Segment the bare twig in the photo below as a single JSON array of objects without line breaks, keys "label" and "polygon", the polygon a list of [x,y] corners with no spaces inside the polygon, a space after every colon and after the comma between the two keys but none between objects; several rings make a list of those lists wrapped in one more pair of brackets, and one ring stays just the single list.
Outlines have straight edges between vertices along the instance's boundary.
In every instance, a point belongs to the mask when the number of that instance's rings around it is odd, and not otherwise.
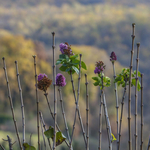
[{"label": "bare twig", "polygon": [[34,65],[35,77],[35,81],[36,87],[35,85],[36,89],[36,96],[37,110],[37,125],[38,139],[38,150],[40,150],[40,137],[39,124],[39,102],[38,93],[37,82],[37,78],[36,65],[36,56],[35,55],[33,56],[34,60]]},{"label": "bare twig", "polygon": [[62,98],[61,87],[59,86],[58,90],[60,98],[60,101],[62,113],[65,126],[66,132],[70,143],[71,138],[70,140],[70,136],[67,123],[64,109],[63,102]]},{"label": "bare twig", "polygon": [[[39,113],[41,122],[41,126],[43,123],[43,127],[45,131],[47,130],[46,127],[43,117],[42,113],[40,111]],[[50,149],[51,150],[52,150],[51,143],[50,144],[50,140],[51,139],[47,138]]]},{"label": "bare twig", "polygon": [[150,150],[150,136],[149,138],[149,142],[148,143],[147,150]]},{"label": "bare twig", "polygon": [[5,141],[9,143],[9,150],[13,150],[12,146],[15,142],[12,144],[12,142],[11,138],[7,135],[7,139],[9,140],[4,140],[3,138],[3,141]]},{"label": "bare twig", "polygon": [[110,123],[109,119],[107,109],[106,101],[104,92],[103,81],[103,76],[101,77],[102,81],[102,90],[103,102],[104,112],[106,123],[107,132],[108,136],[109,146],[109,150],[112,150],[112,137],[111,132],[112,134],[111,129]]},{"label": "bare twig", "polygon": [[138,77],[138,72],[139,58],[139,49],[140,43],[137,43],[137,52],[136,65],[136,76],[135,80],[136,78],[135,92],[135,135],[134,133],[135,139],[135,150],[137,150],[137,141],[138,139],[137,140],[138,135],[137,130],[137,114],[138,116],[137,111],[137,95],[138,97],[137,92]]},{"label": "bare twig", "polygon": [[[54,120],[54,116],[52,112],[50,104],[47,96],[49,94],[45,92],[44,94],[47,101],[47,102],[49,109],[51,115],[53,120]],[[61,131],[57,123],[56,124],[57,130]],[[67,141],[66,139],[65,142],[68,147],[70,146],[68,142]]]},{"label": "bare twig", "polygon": [[41,121],[40,111],[39,114],[40,118],[41,130],[43,138],[44,145],[45,149],[46,150],[46,143],[44,133],[42,123],[43,125],[42,119]]},{"label": "bare twig", "polygon": [[[79,103],[78,105],[80,91],[80,80],[81,76],[80,78],[81,68],[81,56],[82,56],[80,53],[80,58],[79,71],[78,84],[78,91],[77,89],[78,92],[77,99],[76,101],[76,96],[75,98],[76,102],[75,100],[76,106],[75,115],[74,120],[72,132],[71,137],[70,145],[70,149],[71,149],[71,145],[72,143],[73,137],[75,126],[77,113],[77,111],[79,115]],[[74,95],[75,96],[75,92],[73,87]],[[84,131],[83,136],[85,136],[85,132]],[[81,122],[81,119],[79,116],[80,120]],[[86,145],[86,142],[85,143]]]},{"label": "bare twig", "polygon": [[101,150],[101,146],[102,136],[102,108],[103,104],[102,95],[102,90],[100,90],[100,103],[99,116],[99,145],[98,150]]},{"label": "bare twig", "polygon": [[117,147],[118,145],[117,149],[119,150],[120,148],[121,132],[121,127],[122,123],[123,111],[124,102],[126,91],[127,82],[127,78],[126,76],[125,83],[124,91],[123,95],[121,105],[122,103],[121,108],[121,113],[120,117],[119,130],[119,137]]},{"label": "bare twig", "polygon": [[53,56],[53,79],[54,93],[54,131],[53,146],[53,150],[57,149],[56,148],[56,129],[57,115],[57,105],[56,90],[56,78],[55,80],[56,73],[55,58],[55,32],[52,32],[52,38],[53,38],[52,42]]},{"label": "bare twig", "polygon": [[85,74],[85,78],[86,92],[86,142],[87,140],[86,145],[86,150],[89,150],[89,101],[88,88],[87,75],[88,74]]},{"label": "bare twig", "polygon": [[2,60],[3,58],[3,67],[5,74],[6,81],[7,85],[8,96],[10,104],[12,115],[15,127],[16,133],[18,139],[19,145],[21,150],[23,150],[19,135],[17,123],[15,117],[14,109],[13,106],[11,94],[10,89],[9,83],[8,79],[6,66],[5,62],[5,58],[3,56]]},{"label": "bare twig", "polygon": [[129,137],[128,142],[129,146],[129,150],[132,150],[132,144],[131,140],[132,142],[131,131],[131,84],[132,76],[131,78],[133,64],[133,60],[134,46],[135,32],[135,25],[133,22],[132,27],[132,31],[133,29],[132,33],[132,37],[131,35],[132,39],[132,48],[131,53],[130,68],[129,83],[129,89],[128,104],[128,137],[129,135],[128,139]]},{"label": "bare twig", "polygon": [[[117,148],[118,148],[119,141],[118,143],[119,139],[119,114],[118,116],[119,111],[118,98],[117,85],[116,81],[114,84],[115,85],[115,89],[116,103],[116,114],[117,118],[116,116],[117,120],[116,122],[117,124]],[[114,77],[114,81],[116,77],[115,66],[114,61],[112,61],[113,69]],[[117,149],[117,150],[118,150],[119,149]]]},{"label": "bare twig", "polygon": [[32,145],[31,142],[32,134],[31,132],[29,141],[30,145]]},{"label": "bare twig", "polygon": [[3,146],[0,144],[0,147],[3,149],[1,150],[5,150]]},{"label": "bare twig", "polygon": [[143,74],[141,74],[141,137],[140,146],[140,150],[144,149],[143,148],[143,124],[144,126],[143,119]]},{"label": "bare twig", "polygon": [[20,82],[19,72],[18,69],[18,65],[17,61],[15,61],[16,69],[17,79],[19,91],[20,97],[21,106],[22,116],[22,123],[23,137],[23,143],[25,143],[25,120],[24,107],[23,98],[22,94],[22,90]]}]

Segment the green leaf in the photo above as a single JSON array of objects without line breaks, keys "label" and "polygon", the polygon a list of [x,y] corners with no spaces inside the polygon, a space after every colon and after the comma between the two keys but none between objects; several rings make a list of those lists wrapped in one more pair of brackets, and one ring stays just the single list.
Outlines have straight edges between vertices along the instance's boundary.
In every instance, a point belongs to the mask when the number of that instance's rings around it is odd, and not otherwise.
[{"label": "green leaf", "polygon": [[94,83],[93,82],[94,86],[98,86],[100,82],[98,81]]},{"label": "green leaf", "polygon": [[135,87],[136,83],[136,79],[134,77],[132,80],[132,83]]},{"label": "green leaf", "polygon": [[141,89],[141,85],[138,79],[137,88],[139,92]]},{"label": "green leaf", "polygon": [[111,133],[112,137],[112,142],[116,140],[115,136]]},{"label": "green leaf", "polygon": [[138,70],[138,76],[141,77],[141,74]]},{"label": "green leaf", "polygon": [[68,68],[64,71],[66,72],[70,72],[71,68],[72,67]]},{"label": "green leaf", "polygon": [[54,128],[50,126],[49,129],[44,132],[45,136],[48,138],[53,138],[54,134]]},{"label": "green leaf", "polygon": [[97,81],[101,81],[102,80],[98,77],[92,77],[93,80]]},{"label": "green leaf", "polygon": [[72,60],[78,57],[78,54],[70,56],[71,61]]},{"label": "green leaf", "polygon": [[72,69],[78,74],[79,74],[79,69],[77,67],[73,66],[72,65]]},{"label": "green leaf", "polygon": [[35,150],[37,149],[33,146],[31,146],[27,143],[23,143],[23,145],[25,149],[26,150]]},{"label": "green leaf", "polygon": [[62,59],[69,59],[69,57],[67,55],[63,54],[59,55],[59,58]]},{"label": "green leaf", "polygon": [[68,68],[66,65],[62,65],[59,69],[59,70],[64,71],[66,71],[67,67]]},{"label": "green leaf", "polygon": [[60,145],[63,141],[65,141],[66,138],[60,131],[56,133],[56,146]]},{"label": "green leaf", "polygon": [[57,59],[56,65],[60,64],[62,61],[58,60]]},{"label": "green leaf", "polygon": [[81,67],[86,70],[87,70],[86,64],[82,61],[81,62]]}]

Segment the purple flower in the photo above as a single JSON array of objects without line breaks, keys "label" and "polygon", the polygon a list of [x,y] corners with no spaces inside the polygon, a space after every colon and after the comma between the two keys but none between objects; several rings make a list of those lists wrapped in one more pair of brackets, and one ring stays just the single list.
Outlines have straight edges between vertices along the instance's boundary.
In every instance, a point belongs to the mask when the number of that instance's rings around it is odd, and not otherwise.
[{"label": "purple flower", "polygon": [[65,78],[62,74],[58,73],[56,77],[56,86],[61,86],[62,87],[66,85]]},{"label": "purple flower", "polygon": [[63,51],[68,49],[68,45],[63,43],[62,43],[59,45],[61,53],[64,54],[65,52]]},{"label": "purple flower", "polygon": [[110,61],[114,62],[115,61],[117,60],[117,57],[115,53],[113,51],[110,56]]},{"label": "purple flower", "polygon": [[101,61],[98,62],[96,62],[96,66],[94,71],[95,75],[96,73],[99,74],[100,74],[101,71],[102,73],[105,68],[105,66],[103,62]]},{"label": "purple flower", "polygon": [[101,71],[97,66],[94,71],[95,74],[98,73],[98,75]]},{"label": "purple flower", "polygon": [[62,43],[59,45],[61,53],[67,55],[69,56],[67,57],[73,56],[71,55],[75,55],[74,54],[71,49],[71,45],[70,45],[67,43]]},{"label": "purple flower", "polygon": [[38,77],[38,81],[42,80],[44,76],[46,77],[48,76],[44,73],[45,74],[39,74]]}]

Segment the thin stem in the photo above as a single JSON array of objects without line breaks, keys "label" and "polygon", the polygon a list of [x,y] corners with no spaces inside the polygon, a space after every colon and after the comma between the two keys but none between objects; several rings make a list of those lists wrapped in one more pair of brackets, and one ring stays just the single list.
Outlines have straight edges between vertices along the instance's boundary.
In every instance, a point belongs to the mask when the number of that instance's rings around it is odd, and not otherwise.
[{"label": "thin stem", "polygon": [[[80,123],[81,129],[83,134],[85,145],[86,143],[86,138],[84,128],[82,121],[81,114],[80,113],[80,109],[78,105],[78,115]],[[71,80],[73,92],[75,100],[75,103],[77,103],[77,99],[76,98],[74,84],[71,70],[70,72]]]},{"label": "thin stem", "polygon": [[56,129],[57,115],[57,106],[56,91],[56,78],[55,80],[56,72],[55,57],[55,32],[52,32],[52,38],[53,38],[52,42],[53,56],[53,79],[54,93],[54,131],[53,146],[53,150],[57,149],[56,148],[56,131],[57,133]]},{"label": "thin stem", "polygon": [[111,129],[110,123],[109,119],[107,109],[106,101],[104,92],[103,81],[103,76],[101,77],[102,81],[102,90],[103,102],[104,112],[106,123],[107,132],[108,136],[109,146],[109,150],[112,150],[112,137],[111,132],[112,134]]},{"label": "thin stem", "polygon": [[66,132],[70,143],[70,137],[67,123],[64,109],[63,102],[62,98],[61,87],[59,86],[58,90],[60,98],[61,109],[62,113],[65,126]]},{"label": "thin stem", "polygon": [[0,144],[0,147],[3,149],[1,150],[5,150],[3,146]]},{"label": "thin stem", "polygon": [[86,150],[89,150],[89,101],[88,88],[87,75],[88,74],[85,74],[85,78],[86,92],[86,142],[87,140],[86,145]]},{"label": "thin stem", "polygon": [[117,147],[118,145],[117,149],[119,150],[120,148],[121,135],[121,131],[122,121],[123,113],[124,101],[126,93],[127,79],[126,77],[125,82],[125,84],[124,91],[121,104],[122,104],[121,107],[121,113],[120,117],[119,130],[119,137]]},{"label": "thin stem", "polygon": [[136,78],[135,92],[135,135],[134,133],[135,139],[135,150],[137,150],[137,144],[138,140],[137,142],[138,138],[136,137],[138,137],[137,128],[137,114],[138,116],[137,111],[137,98],[138,100],[137,95],[138,97],[137,92],[137,88],[138,76],[138,72],[139,58],[139,49],[140,43],[137,43],[137,52],[136,65],[136,76],[135,80]]},{"label": "thin stem", "polygon": [[144,126],[143,119],[143,74],[141,74],[141,137],[140,146],[140,150],[144,149],[143,148],[143,124]]},{"label": "thin stem", "polygon": [[99,112],[99,145],[98,150],[101,150],[101,146],[102,136],[102,108],[103,104],[102,97],[102,90],[100,90],[100,105],[99,109],[100,107]]},{"label": "thin stem", "polygon": [[[117,120],[116,122],[117,124],[117,148],[118,148],[119,141],[118,143],[119,139],[119,114],[118,116],[119,111],[118,98],[117,85],[116,81],[114,84],[115,86],[115,90],[116,104],[116,114],[117,118],[116,116]],[[114,61],[112,61],[113,69],[114,77],[114,81],[116,77],[115,66]],[[117,150],[118,150],[119,149],[117,149]]]},{"label": "thin stem", "polygon": [[135,25],[133,22],[132,27],[133,32],[131,38],[132,36],[132,48],[131,53],[130,68],[129,83],[129,89],[128,104],[128,135],[129,137],[128,138],[129,150],[132,150],[132,144],[131,129],[131,86],[132,76],[131,78],[133,64],[133,60],[134,46],[135,32],[134,34],[135,30]]},{"label": "thin stem", "polygon": [[[46,143],[44,133],[42,123],[41,116],[40,118],[41,130],[43,138],[44,145],[45,149],[46,150]],[[40,111],[39,114],[40,116]]]},{"label": "thin stem", "polygon": [[4,140],[3,138],[3,141],[5,141],[9,143],[9,150],[13,150],[12,145],[13,145],[12,142],[11,138],[7,135],[7,139],[9,140]]},{"label": "thin stem", "polygon": [[147,150],[150,150],[150,136],[149,138],[149,142],[148,143]]},{"label": "thin stem", "polygon": [[5,75],[7,86],[8,96],[10,104],[12,115],[15,127],[16,134],[18,139],[19,145],[21,150],[23,150],[19,135],[17,123],[15,117],[14,109],[13,106],[11,94],[10,89],[9,83],[8,79],[6,66],[5,62],[5,58],[3,56],[2,60],[3,58],[3,67]]},{"label": "thin stem", "polygon": [[[78,91],[77,100],[75,101],[75,104],[76,104],[75,117],[74,117],[73,129],[72,129],[71,141],[70,141],[70,149],[71,149],[72,140],[73,140],[73,134],[74,134],[75,124],[76,123],[76,116],[77,116],[77,112],[78,112],[78,115],[79,115],[79,104],[78,104],[78,101],[79,101],[79,94],[80,94],[80,79],[81,79],[80,74],[81,73],[81,57],[82,55],[80,54],[80,64],[79,64],[78,90],[77,91]],[[79,119],[81,120],[81,117],[79,116]],[[85,131],[83,135],[85,136]],[[74,91],[74,95],[75,95],[75,91]],[[74,89],[73,90],[74,90]],[[76,98],[75,99],[76,99]],[[86,142],[85,143],[86,143]]]},{"label": "thin stem", "polygon": [[[47,95],[49,94],[45,92],[44,94],[47,101],[47,102],[49,109],[51,115],[53,120],[54,120],[54,115],[53,115],[51,107],[49,102],[48,97]],[[65,140],[66,145],[69,147],[70,147],[69,142],[68,144],[67,140]],[[57,130],[61,131],[57,123],[56,124]]]},{"label": "thin stem", "polygon": [[[47,130],[46,127],[43,117],[42,113],[40,111],[39,114],[41,122],[41,127],[43,125],[44,130],[46,131]],[[51,139],[47,138],[50,149],[51,150],[52,150],[51,143],[50,144],[50,140]]]},{"label": "thin stem", "polygon": [[31,142],[32,137],[32,133],[31,132],[29,141],[30,145],[32,145]]},{"label": "thin stem", "polygon": [[16,60],[15,62],[16,68],[16,72],[17,76],[16,74],[17,78],[18,85],[20,97],[21,106],[22,118],[22,124],[23,138],[23,143],[25,143],[25,119],[24,106],[22,92],[22,88],[21,87],[19,73],[18,68],[18,64]]},{"label": "thin stem", "polygon": [[35,81],[36,87],[35,85],[36,89],[36,96],[37,110],[37,126],[38,140],[38,150],[40,150],[40,137],[39,124],[39,102],[38,93],[37,82],[37,78],[36,65],[36,56],[35,55],[33,56],[34,60],[34,65],[35,77]]}]

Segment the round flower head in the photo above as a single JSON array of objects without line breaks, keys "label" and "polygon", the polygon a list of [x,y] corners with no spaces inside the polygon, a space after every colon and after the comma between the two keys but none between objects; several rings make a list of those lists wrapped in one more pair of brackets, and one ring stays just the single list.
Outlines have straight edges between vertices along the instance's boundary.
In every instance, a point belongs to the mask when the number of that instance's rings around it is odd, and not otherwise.
[{"label": "round flower head", "polygon": [[46,74],[39,74],[38,77],[38,84],[37,85],[38,89],[45,91],[46,91],[49,86],[51,85],[52,81],[50,78],[49,80]]},{"label": "round flower head", "polygon": [[113,51],[110,56],[110,61],[114,62],[115,61],[117,60],[117,57],[115,53]]},{"label": "round flower head", "polygon": [[45,74],[39,74],[38,77],[38,81],[42,80],[44,76],[46,77],[48,76],[44,73]]},{"label": "round flower head", "polygon": [[65,78],[62,74],[58,73],[56,77],[56,86],[61,86],[62,87],[66,85]]},{"label": "round flower head", "polygon": [[96,61],[96,66],[94,71],[95,75],[96,73],[99,74],[102,72],[103,72],[103,71],[105,68],[105,66],[103,62],[101,61],[97,62]]},{"label": "round flower head", "polygon": [[64,54],[64,50],[68,49],[68,45],[67,45],[63,43],[62,43],[59,45],[61,53]]},{"label": "round flower head", "polygon": [[59,45],[61,53],[64,54],[68,55],[69,58],[71,56],[74,55],[71,49],[71,45],[70,45],[67,43],[62,43]]}]

